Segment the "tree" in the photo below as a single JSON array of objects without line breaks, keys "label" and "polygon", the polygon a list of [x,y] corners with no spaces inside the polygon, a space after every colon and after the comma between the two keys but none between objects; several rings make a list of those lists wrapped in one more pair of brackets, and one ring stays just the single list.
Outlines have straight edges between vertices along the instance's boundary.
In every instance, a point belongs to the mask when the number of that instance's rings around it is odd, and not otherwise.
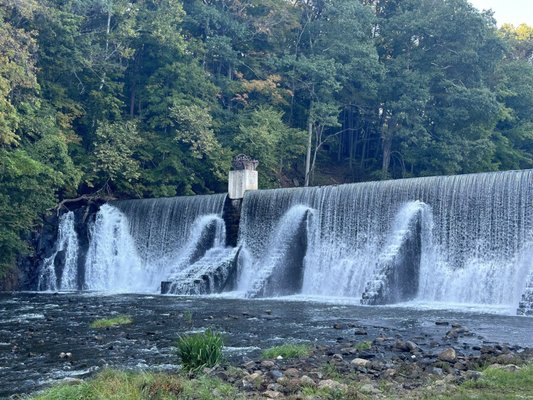
[{"label": "tree", "polygon": [[260,107],[242,116],[239,131],[232,140],[235,151],[247,154],[258,160],[261,167],[259,169],[261,187],[277,187],[283,182],[283,170],[292,168],[294,163],[305,153],[305,131],[288,127],[283,121],[283,114],[271,107]]},{"label": "tree", "polygon": [[110,123],[102,120],[99,125],[96,131],[96,139],[94,151],[94,158],[92,167],[95,176],[90,182],[93,186],[97,182],[97,186],[112,185],[123,191],[127,191],[132,189],[134,183],[140,178],[139,163],[134,157],[137,148],[141,143],[141,139],[139,136],[136,123],[132,121]]},{"label": "tree", "polygon": [[[344,0],[340,1],[302,1],[298,3],[301,10],[300,27],[293,33],[295,37],[291,52],[283,57],[283,64],[293,96],[291,116],[302,121],[304,114],[308,137],[306,160],[305,184],[309,186],[315,166],[318,152],[326,140],[325,135],[337,136],[340,125],[339,115],[343,106],[342,100],[346,101],[346,105],[351,103],[355,97],[359,100],[372,96],[371,92],[376,90],[373,83],[380,75],[377,54],[372,43],[372,26],[373,20],[370,8],[365,7],[358,2]],[[304,110],[296,108],[296,104],[305,106]],[[348,93],[356,93],[356,96],[349,96]],[[347,34],[352,40],[346,40]]]}]

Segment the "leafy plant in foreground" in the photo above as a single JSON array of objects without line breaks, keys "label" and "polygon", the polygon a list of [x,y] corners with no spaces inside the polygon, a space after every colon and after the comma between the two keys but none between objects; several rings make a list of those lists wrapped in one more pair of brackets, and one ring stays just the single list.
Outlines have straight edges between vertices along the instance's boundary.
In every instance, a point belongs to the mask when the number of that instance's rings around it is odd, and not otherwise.
[{"label": "leafy plant in foreground", "polygon": [[204,368],[209,368],[219,364],[222,360],[222,356],[223,340],[221,335],[208,330],[206,332],[192,335],[182,336],[179,337],[177,345],[178,349],[178,354],[182,361],[183,368],[188,371],[198,371]]}]

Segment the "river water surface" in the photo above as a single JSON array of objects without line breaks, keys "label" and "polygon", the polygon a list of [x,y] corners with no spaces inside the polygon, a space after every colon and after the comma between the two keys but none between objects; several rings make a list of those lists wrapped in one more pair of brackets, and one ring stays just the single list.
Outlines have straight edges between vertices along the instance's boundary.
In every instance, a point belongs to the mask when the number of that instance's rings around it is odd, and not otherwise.
[{"label": "river water surface", "polygon": [[[258,355],[261,349],[288,342],[334,343],[342,338],[354,338],[357,332],[366,331],[361,340],[371,340],[380,335],[415,338],[420,346],[430,348],[435,352],[451,344],[444,337],[451,326],[436,324],[437,320],[460,324],[468,328],[471,334],[452,344],[462,347],[466,353],[474,353],[478,345],[496,342],[533,348],[533,318],[491,314],[480,311],[457,311],[437,310],[408,307],[367,307],[348,304],[327,303],[305,299],[249,300],[223,298],[128,295],[24,293],[0,294],[0,398],[6,398],[14,394],[33,392],[68,377],[85,377],[106,366],[128,369],[175,370],[179,368],[174,346],[178,335],[210,329],[224,334],[226,358],[236,362]],[[107,329],[92,329],[89,324],[96,319],[107,318],[124,313],[132,317],[133,324]],[[60,358],[61,353],[72,353],[70,358]]]}]

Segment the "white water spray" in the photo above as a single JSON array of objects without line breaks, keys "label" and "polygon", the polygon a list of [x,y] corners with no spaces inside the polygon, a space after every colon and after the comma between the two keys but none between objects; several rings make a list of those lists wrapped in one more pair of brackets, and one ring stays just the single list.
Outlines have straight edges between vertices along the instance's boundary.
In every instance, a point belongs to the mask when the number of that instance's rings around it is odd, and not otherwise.
[{"label": "white water spray", "polygon": [[[44,260],[39,272],[38,287],[39,290],[47,290],[52,291],[61,290],[61,291],[78,289],[78,246],[79,248],[78,238],[75,229],[75,214],[70,211],[60,216],[58,227],[58,235],[56,243],[56,247],[52,255]],[[64,256],[63,267],[62,271],[56,271],[57,258],[60,254]],[[58,282],[59,273],[61,277]]]}]

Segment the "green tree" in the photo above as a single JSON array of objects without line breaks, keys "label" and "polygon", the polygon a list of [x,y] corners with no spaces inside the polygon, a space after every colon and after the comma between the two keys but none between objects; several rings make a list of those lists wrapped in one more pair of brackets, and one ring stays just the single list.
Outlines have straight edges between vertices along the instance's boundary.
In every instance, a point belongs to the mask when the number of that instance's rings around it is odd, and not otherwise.
[{"label": "green tree", "polygon": [[96,186],[111,185],[123,192],[133,189],[133,184],[140,178],[139,163],[134,157],[137,148],[141,142],[136,123],[131,121],[111,123],[104,121],[99,123],[96,133],[96,138],[94,150],[94,158],[92,167],[95,177],[89,182]]},{"label": "green tree", "polygon": [[261,107],[242,116],[239,131],[235,136],[233,141],[235,152],[242,152],[258,160],[260,165],[259,172],[261,187],[276,187],[283,183],[283,171],[293,167],[293,163],[297,162],[305,153],[305,146],[306,132],[288,127],[282,120],[283,114],[271,107]]}]

